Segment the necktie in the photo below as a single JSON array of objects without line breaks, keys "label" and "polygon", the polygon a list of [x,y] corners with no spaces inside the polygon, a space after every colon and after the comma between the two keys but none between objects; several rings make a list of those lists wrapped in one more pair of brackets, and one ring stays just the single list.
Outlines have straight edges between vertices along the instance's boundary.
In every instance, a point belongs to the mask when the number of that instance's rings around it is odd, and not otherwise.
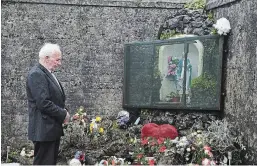
[{"label": "necktie", "polygon": [[56,77],[53,73],[51,73],[53,77],[57,83],[60,89],[61,89],[60,85]]}]

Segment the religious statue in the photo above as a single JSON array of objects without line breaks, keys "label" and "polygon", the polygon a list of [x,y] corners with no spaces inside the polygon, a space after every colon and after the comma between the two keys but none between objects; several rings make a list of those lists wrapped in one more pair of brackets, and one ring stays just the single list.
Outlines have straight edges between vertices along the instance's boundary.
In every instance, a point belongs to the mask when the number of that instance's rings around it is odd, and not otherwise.
[{"label": "religious statue", "polygon": [[[183,85],[184,75],[184,71],[185,55],[183,51],[182,56],[178,63],[177,70],[177,76],[179,88],[179,93],[182,94],[183,94]],[[192,67],[191,62],[190,64],[190,59],[187,58],[187,65],[186,78],[185,82],[186,80],[186,92],[184,93],[189,94],[191,83]]]}]

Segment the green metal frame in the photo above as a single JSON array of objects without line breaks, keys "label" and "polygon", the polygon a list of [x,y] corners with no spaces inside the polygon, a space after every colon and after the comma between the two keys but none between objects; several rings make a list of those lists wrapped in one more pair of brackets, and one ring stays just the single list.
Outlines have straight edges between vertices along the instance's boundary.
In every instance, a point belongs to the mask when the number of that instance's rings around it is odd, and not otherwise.
[{"label": "green metal frame", "polygon": [[[219,39],[219,54],[220,56],[219,67],[222,71],[223,66],[222,64],[223,54],[222,56],[223,50],[223,44],[224,40],[222,36],[214,35],[210,35],[206,36],[198,36],[190,37],[178,38],[174,38],[166,40],[158,40],[147,42],[138,42],[126,43],[125,45],[124,68],[124,76],[123,97],[123,107],[126,108],[143,108],[164,109],[175,109],[196,110],[202,110],[202,108],[198,107],[186,107],[186,97],[185,93],[186,89],[186,81],[183,81],[183,86],[182,105],[176,106],[168,104],[163,104],[159,105],[151,103],[151,105],[147,104],[143,105],[144,104],[136,105],[130,104],[128,103],[129,99],[128,91],[128,83],[130,82],[129,78],[130,79],[127,75],[129,70],[129,64],[131,64],[129,54],[131,45],[132,46],[139,45],[153,45],[153,50],[155,53],[156,49],[155,51],[156,46],[160,46],[178,44],[183,44],[184,42],[185,63],[187,64],[187,60],[189,44],[195,42],[195,40],[212,39]],[[218,93],[220,97],[218,98],[221,100],[221,82],[222,76],[221,78],[222,72],[221,73],[220,71],[220,76],[218,79],[218,86],[217,84],[219,91],[216,93]],[[220,110],[221,106],[220,108],[221,101],[219,101],[219,107],[209,108],[206,110]],[[184,78],[185,80],[187,65],[184,65]],[[154,70],[154,67],[151,68]],[[153,77],[152,80],[153,82]]]}]

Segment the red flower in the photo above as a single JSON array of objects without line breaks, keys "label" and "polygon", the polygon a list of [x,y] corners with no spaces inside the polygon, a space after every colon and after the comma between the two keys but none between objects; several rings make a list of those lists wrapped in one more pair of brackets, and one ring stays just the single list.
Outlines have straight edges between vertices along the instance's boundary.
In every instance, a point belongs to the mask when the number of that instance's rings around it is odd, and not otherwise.
[{"label": "red flower", "polygon": [[165,145],[164,147],[163,145],[159,150],[159,152],[164,152],[166,149]]},{"label": "red flower", "polygon": [[86,160],[85,159],[85,155],[83,154],[81,155],[80,156],[79,160],[82,161]]},{"label": "red flower", "polygon": [[141,142],[142,145],[144,145],[148,144],[148,140],[146,139],[142,139]]},{"label": "red flower", "polygon": [[143,156],[143,154],[138,154],[137,157],[139,159],[141,159]]},{"label": "red flower", "polygon": [[160,138],[162,137],[158,138],[157,142],[159,143],[157,144],[162,144],[164,142],[164,138]]},{"label": "red flower", "polygon": [[105,162],[102,164],[107,165],[108,165],[108,162],[107,161],[103,161]]},{"label": "red flower", "polygon": [[148,159],[148,163],[150,166],[154,166],[155,162],[155,160],[154,159],[150,159],[149,161]]}]

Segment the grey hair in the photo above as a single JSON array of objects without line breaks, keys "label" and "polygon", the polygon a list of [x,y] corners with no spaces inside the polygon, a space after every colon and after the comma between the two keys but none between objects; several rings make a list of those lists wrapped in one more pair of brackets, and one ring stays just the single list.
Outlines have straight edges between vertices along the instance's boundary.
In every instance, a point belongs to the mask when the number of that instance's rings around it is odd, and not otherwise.
[{"label": "grey hair", "polygon": [[46,42],[40,50],[39,53],[39,58],[42,58],[47,56],[51,56],[56,52],[60,52],[61,54],[61,52],[60,48],[58,44],[47,43]]}]

